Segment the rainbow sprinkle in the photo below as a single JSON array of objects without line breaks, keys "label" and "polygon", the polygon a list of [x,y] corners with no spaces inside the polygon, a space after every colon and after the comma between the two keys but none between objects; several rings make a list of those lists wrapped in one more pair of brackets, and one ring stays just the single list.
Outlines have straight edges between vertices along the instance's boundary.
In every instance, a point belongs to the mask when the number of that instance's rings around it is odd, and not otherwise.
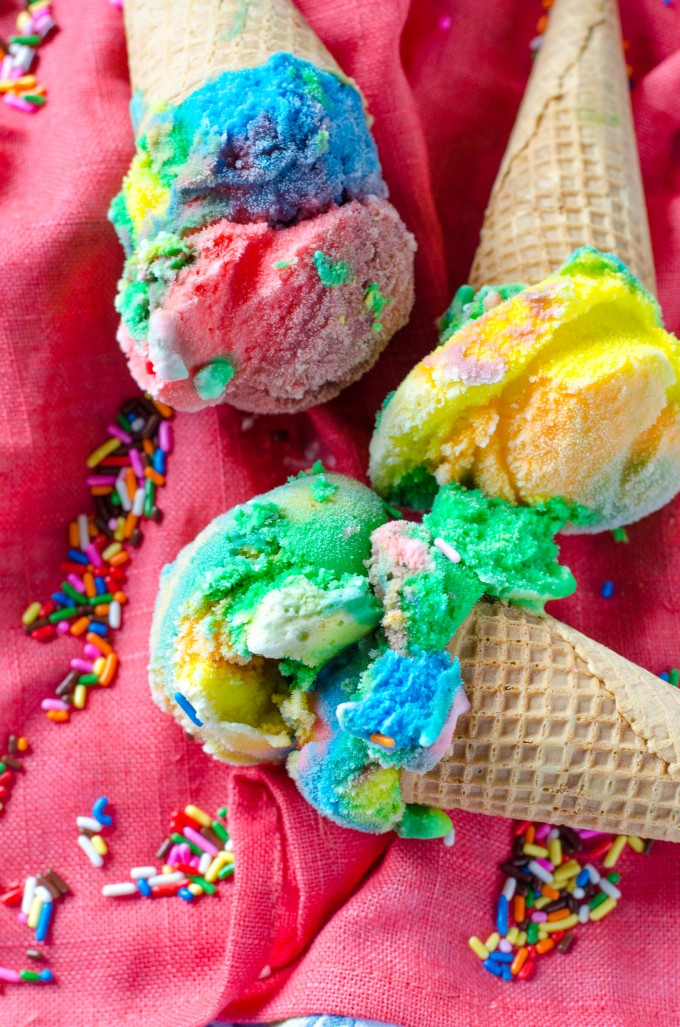
[{"label": "rainbow sprinkle", "polygon": [[36,76],[30,73],[37,57],[38,49],[49,35],[58,27],[53,15],[50,0],[33,0],[18,14],[16,22],[17,34],[12,36],[7,40],[0,38],[0,91],[6,105],[26,113],[34,113],[46,103],[46,88],[38,83]]}]

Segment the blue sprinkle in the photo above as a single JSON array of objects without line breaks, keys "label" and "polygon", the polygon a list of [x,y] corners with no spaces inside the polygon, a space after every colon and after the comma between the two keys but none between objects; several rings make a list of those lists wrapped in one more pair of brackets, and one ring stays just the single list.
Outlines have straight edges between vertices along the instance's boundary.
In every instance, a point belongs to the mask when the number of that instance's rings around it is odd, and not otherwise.
[{"label": "blue sprinkle", "polygon": [[188,902],[192,902],[194,899],[194,894],[186,888],[181,888],[177,893],[179,897]]},{"label": "blue sprinkle", "polygon": [[503,968],[501,964],[493,961],[489,958],[489,959],[484,960],[482,964],[485,969],[493,975],[497,977],[501,977],[503,973]]},{"label": "blue sprinkle", "polygon": [[104,826],[111,826],[113,823],[113,818],[104,812],[105,809],[109,801],[107,797],[100,797],[93,803],[92,815],[98,822]]},{"label": "blue sprinkle", "polygon": [[498,933],[502,936],[506,936],[508,929],[508,923],[509,905],[506,896],[501,895],[498,903],[496,924]]},{"label": "blue sprinkle", "polygon": [[670,683],[670,674],[667,672],[662,672],[659,676],[661,679],[669,683]]},{"label": "blue sprinkle", "polygon": [[614,585],[612,581],[605,581],[601,588],[601,596],[604,598],[609,598],[613,595],[614,591]]},{"label": "blue sprinkle", "polygon": [[52,902],[44,903],[41,908],[36,929],[36,942],[43,942],[47,935],[52,914]]},{"label": "blue sprinkle", "polygon": [[69,549],[68,554],[69,560],[80,564],[87,565],[89,562],[89,558],[79,549]]},{"label": "blue sprinkle", "polygon": [[52,594],[51,598],[62,607],[68,607],[72,608],[76,606],[76,601],[65,593],[58,591]]},{"label": "blue sprinkle", "polygon": [[165,452],[160,449],[156,449],[153,454],[152,459],[152,464],[155,471],[161,474],[166,474],[166,461]]},{"label": "blue sprinkle", "polygon": [[507,953],[497,950],[490,954],[489,958],[495,962],[500,963],[512,963],[514,959],[513,953]]},{"label": "blue sprinkle", "polygon": [[146,897],[150,897],[152,893],[152,889],[148,882],[144,879],[138,879],[136,882],[138,890]]},{"label": "blue sprinkle", "polygon": [[502,971],[502,979],[507,982],[512,981],[513,977],[509,966],[503,964]]},{"label": "blue sprinkle", "polygon": [[97,634],[102,637],[105,637],[108,633],[108,626],[97,622],[92,621],[88,627],[88,631]]},{"label": "blue sprinkle", "polygon": [[194,707],[181,692],[176,692],[173,697],[177,703],[190,719],[196,726],[203,726],[203,722],[199,718]]},{"label": "blue sprinkle", "polygon": [[53,980],[54,976],[52,971],[47,968],[43,968],[39,973],[41,981],[45,982],[49,982]]},{"label": "blue sprinkle", "polygon": [[98,576],[94,578],[96,593],[100,595],[106,593],[108,590],[104,578]]},{"label": "blue sprinkle", "polygon": [[589,883],[590,879],[590,875],[588,869],[582,869],[577,878],[576,883],[578,887],[585,887],[585,885]]}]

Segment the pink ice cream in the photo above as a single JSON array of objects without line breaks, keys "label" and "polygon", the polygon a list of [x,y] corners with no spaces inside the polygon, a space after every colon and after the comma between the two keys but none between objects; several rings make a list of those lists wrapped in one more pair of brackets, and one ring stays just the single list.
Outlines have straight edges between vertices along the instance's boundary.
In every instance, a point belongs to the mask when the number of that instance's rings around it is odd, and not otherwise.
[{"label": "pink ice cream", "polygon": [[169,284],[161,306],[150,315],[148,339],[134,341],[122,322],[118,337],[136,381],[159,399],[187,412],[224,402],[254,412],[296,411],[330,399],[368,370],[394,333],[407,322],[413,300],[413,258],[415,242],[388,201],[371,197],[350,202],[287,228],[274,229],[263,223],[236,224],[225,218],[187,237],[195,257]]}]

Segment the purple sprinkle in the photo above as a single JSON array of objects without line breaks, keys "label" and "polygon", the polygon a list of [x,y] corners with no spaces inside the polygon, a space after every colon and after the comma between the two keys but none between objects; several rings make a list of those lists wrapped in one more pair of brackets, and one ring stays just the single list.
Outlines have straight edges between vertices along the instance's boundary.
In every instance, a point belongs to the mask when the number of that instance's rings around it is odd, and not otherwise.
[{"label": "purple sprinkle", "polygon": [[132,468],[137,477],[144,477],[144,468],[139,451],[133,448],[131,449],[129,454]]},{"label": "purple sprinkle", "polygon": [[124,443],[129,444],[132,442],[132,437],[126,432],[115,424],[109,424],[106,429],[110,435],[119,439]]},{"label": "purple sprinkle", "polygon": [[92,543],[87,546],[85,551],[94,567],[102,567],[104,562],[99,551],[95,545]]},{"label": "purple sprinkle", "polygon": [[88,487],[109,486],[115,485],[116,480],[116,476],[104,475],[95,475],[86,477],[86,484]]},{"label": "purple sprinkle", "polygon": [[551,825],[547,824],[542,824],[536,829],[535,836],[535,840],[541,841],[548,836],[552,829]]},{"label": "purple sprinkle", "polygon": [[548,918],[548,914],[541,910],[542,911],[534,911],[531,915],[531,920],[536,923],[542,923],[547,922]]},{"label": "purple sprinkle", "polygon": [[162,450],[167,453],[171,453],[173,449],[173,431],[171,423],[164,419],[159,426],[158,437],[159,445]]},{"label": "purple sprinkle", "polygon": [[70,661],[70,665],[72,669],[87,674],[93,673],[93,662],[77,658],[75,658]]},{"label": "purple sprinkle", "polygon": [[42,700],[41,705],[41,709],[48,711],[52,710],[63,711],[69,711],[69,705],[61,700],[57,699],[47,698]]},{"label": "purple sprinkle", "polygon": [[82,594],[85,594],[86,592],[85,586],[81,578],[73,573],[71,573],[67,576],[67,580],[72,587]]}]

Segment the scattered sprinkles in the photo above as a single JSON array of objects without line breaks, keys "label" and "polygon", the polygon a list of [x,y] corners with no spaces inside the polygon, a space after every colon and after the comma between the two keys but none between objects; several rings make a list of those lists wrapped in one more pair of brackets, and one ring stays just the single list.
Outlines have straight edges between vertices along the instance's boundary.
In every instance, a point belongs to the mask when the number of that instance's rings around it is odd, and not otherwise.
[{"label": "scattered sprinkles", "polygon": [[[614,910],[622,896],[619,886],[620,874],[613,870],[627,847],[638,853],[649,853],[652,843],[636,837],[623,835],[616,837],[591,830],[579,830],[521,821],[513,828],[513,851],[511,857],[499,866],[505,877],[496,908],[496,928],[485,941],[474,935],[467,943],[488,972],[504,981],[526,980],[534,975],[539,957],[554,951],[564,954],[569,951],[574,942],[577,929],[590,922],[597,922]],[[595,866],[601,860],[601,869]]]},{"label": "scattered sprinkles", "polygon": [[612,581],[608,580],[602,584],[600,592],[602,597],[603,598],[607,599],[612,597],[614,593],[614,585]]},{"label": "scattered sprinkles", "polygon": [[213,818],[192,803],[171,814],[168,835],[161,844],[156,854],[156,859],[164,862],[160,868],[154,864],[137,866],[130,869],[130,880],[103,885],[102,892],[103,897],[115,898],[140,895],[146,898],[176,896],[187,902],[193,902],[204,895],[215,895],[220,882],[234,875],[234,858],[230,836],[226,824],[227,809],[222,806]]},{"label": "scattered sprinkles", "polygon": [[[0,903],[7,908],[18,907],[17,920],[34,933],[36,945],[47,942],[53,923],[55,911],[62,899],[70,893],[70,889],[59,873],[50,868],[42,874],[28,876],[22,885],[17,882],[10,885],[0,896]],[[9,983],[20,983],[24,982],[47,983],[54,979],[52,971],[45,967],[42,971],[24,970],[16,971],[0,966],[0,980]],[[41,962],[45,957],[40,949],[30,947],[26,951],[27,958]]]},{"label": "scattered sprinkles", "polygon": [[[162,516],[157,504],[157,490],[165,485],[168,456],[173,450],[172,409],[146,395],[124,401],[114,422],[107,427],[108,438],[86,458],[86,481],[94,506],[94,514],[81,514],[68,525],[68,547],[65,561],[60,564],[64,580],[45,602],[32,601],[21,616],[25,632],[36,641],[48,641],[59,636],[73,636],[83,640],[83,655],[72,659],[66,675],[41,705],[47,718],[58,724],[68,722],[73,712],[85,709],[91,689],[111,686],[117,674],[119,661],[109,637],[122,626],[122,608],[128,602],[125,591],[126,571],[133,552],[144,540],[140,526],[145,519],[160,522]],[[89,856],[91,847],[79,842]]]},{"label": "scattered sprinkles", "polygon": [[76,816],[76,824],[80,832],[77,842],[79,846],[94,867],[101,868],[104,863],[104,858],[109,852],[108,845],[101,833],[105,828],[113,826],[113,820],[112,816],[104,812],[108,804],[108,798],[100,797],[93,803],[92,816]]},{"label": "scattered sprinkles", "polygon": [[29,744],[26,738],[11,734],[8,739],[3,754],[0,758],[0,816],[3,813],[12,792],[13,787],[16,781],[16,775],[24,771],[23,759],[19,758],[29,751]]},{"label": "scattered sprinkles", "polygon": [[34,113],[46,103],[46,88],[38,83],[37,77],[31,73],[38,55],[37,50],[57,27],[52,11],[50,0],[33,0],[18,14],[16,22],[17,34],[11,36],[6,41],[0,37],[0,92],[6,105],[26,113]]}]

